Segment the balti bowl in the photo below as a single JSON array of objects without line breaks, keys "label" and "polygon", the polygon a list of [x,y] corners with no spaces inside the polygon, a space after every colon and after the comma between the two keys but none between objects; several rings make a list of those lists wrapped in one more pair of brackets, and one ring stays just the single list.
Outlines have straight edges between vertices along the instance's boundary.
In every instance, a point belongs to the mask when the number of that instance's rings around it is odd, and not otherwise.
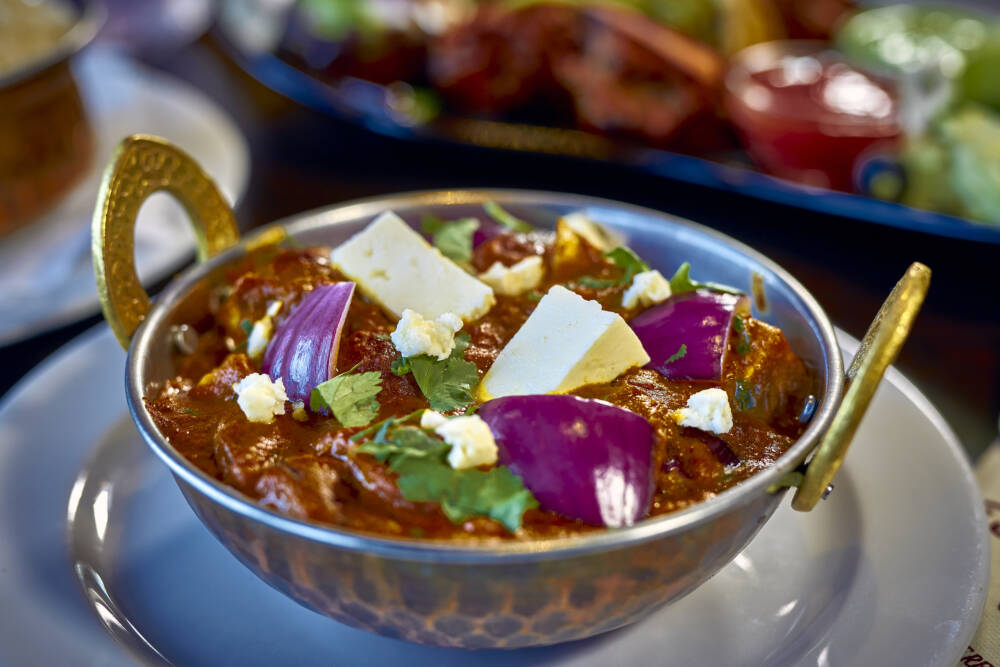
[{"label": "balti bowl", "polygon": [[[128,352],[126,375],[127,397],[132,416],[145,442],[168,467],[195,514],[236,557],[263,580],[310,609],[351,626],[423,644],[470,648],[509,648],[550,644],[587,637],[632,623],[692,591],[735,557],[774,512],[788,483],[801,483],[794,506],[808,510],[824,493],[877,379],[870,378],[871,364],[855,363],[857,376],[845,398],[845,373],[833,328],[820,306],[794,278],[759,253],[710,229],[648,209],[577,195],[511,190],[446,190],[384,196],[332,206],[276,223],[239,242],[231,214],[212,183],[186,155],[153,137],[127,138],[108,171],[94,218],[95,264],[107,318]],[[287,239],[303,245],[338,245],[386,209],[413,223],[428,212],[448,219],[477,214],[488,200],[541,227],[553,228],[559,216],[579,209],[625,235],[631,247],[664,273],[689,260],[698,276],[748,289],[756,282],[767,299],[755,299],[754,315],[781,327],[795,352],[815,371],[817,407],[805,432],[773,466],[715,497],[687,509],[622,528],[563,539],[471,545],[377,536],[286,517],[264,508],[196,468],[170,445],[151,418],[143,399],[176,374],[173,349],[178,327],[205,316],[210,292],[233,262]],[[147,195],[165,189],[183,201],[197,228],[203,262],[182,273],[151,305],[136,279],[130,242],[135,215]],[[913,276],[900,282],[863,345],[879,376],[896,352],[878,334],[900,343],[915,310],[899,322],[900,294],[913,296]],[[803,463],[826,437],[807,468]]]}]

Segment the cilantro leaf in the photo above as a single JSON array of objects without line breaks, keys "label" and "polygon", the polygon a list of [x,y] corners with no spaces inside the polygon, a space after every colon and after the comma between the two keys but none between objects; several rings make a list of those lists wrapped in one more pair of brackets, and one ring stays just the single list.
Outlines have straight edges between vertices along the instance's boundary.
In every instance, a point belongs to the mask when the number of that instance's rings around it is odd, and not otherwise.
[{"label": "cilantro leaf", "polygon": [[253,322],[248,319],[243,319],[240,323],[241,329],[245,332],[248,337],[250,336],[253,329]]},{"label": "cilantro leaf", "polygon": [[698,282],[691,279],[689,275],[691,267],[689,262],[685,262],[680,265],[675,273],[669,281],[672,295],[680,294],[692,291],[701,288],[705,288],[713,291],[738,295],[743,295],[745,292],[729,286],[713,282]]},{"label": "cilantro leaf", "polygon": [[428,355],[421,355],[407,358],[404,363],[393,364],[393,372],[399,375],[405,375],[405,364],[407,364],[423,394],[428,399],[431,409],[440,412],[447,412],[463,408],[473,402],[473,389],[479,382],[478,370],[474,364],[465,360],[463,355],[470,342],[468,334],[463,332],[456,336],[454,348],[447,359],[440,360]]},{"label": "cilantro leaf", "polygon": [[415,417],[422,415],[425,410],[420,408],[403,417],[398,418],[390,417],[350,436],[349,441],[354,442],[375,432],[375,440],[385,442],[385,435],[390,427],[408,422]]},{"label": "cilantro leaf", "polygon": [[520,232],[527,233],[533,231],[532,225],[514,216],[502,208],[494,202],[490,201],[485,203],[483,207],[486,213],[502,225],[516,232]]},{"label": "cilantro leaf", "polygon": [[392,361],[390,368],[391,372],[396,375],[401,377],[411,372],[412,371],[409,358],[404,357],[400,357]]},{"label": "cilantro leaf", "polygon": [[590,276],[583,276],[576,281],[580,286],[597,289],[626,285],[631,282],[635,274],[650,270],[649,266],[630,249],[624,246],[618,246],[604,255],[625,272],[620,280],[600,279]]},{"label": "cilantro leaf", "polygon": [[387,437],[382,431],[373,439],[360,446],[358,451],[372,455],[379,461],[384,462],[392,456],[392,469],[408,458],[439,458],[449,450],[449,445],[442,440],[427,434],[424,430],[414,426],[403,426],[397,428]]},{"label": "cilantro leaf", "polygon": [[521,479],[504,466],[498,466],[484,472],[476,469],[455,470],[440,462],[427,459],[405,458],[395,468],[399,474],[398,485],[404,497],[415,502],[438,502],[450,520],[457,523],[475,516],[488,516],[498,521],[512,532],[520,528],[523,514],[527,509],[537,507],[538,502],[530,491],[524,487]]},{"label": "cilantro leaf", "polygon": [[684,357],[687,353],[687,349],[686,344],[681,344],[677,352],[670,356],[663,364],[669,364],[675,361]]},{"label": "cilantro leaf", "polygon": [[635,274],[650,270],[650,267],[630,249],[625,246],[618,246],[604,255],[625,271],[625,277],[623,284],[630,281]]},{"label": "cilantro leaf", "polygon": [[471,261],[473,249],[473,235],[480,225],[477,219],[469,217],[450,221],[446,221],[434,216],[425,216],[422,220],[422,229],[425,234],[431,235],[433,243],[441,252],[445,256],[459,264],[464,265]]},{"label": "cilantro leaf", "polygon": [[377,415],[380,405],[376,397],[381,390],[381,375],[378,371],[356,374],[348,372],[339,375],[317,386],[310,395],[310,408],[317,412],[329,409],[337,420],[345,427],[366,426]]}]

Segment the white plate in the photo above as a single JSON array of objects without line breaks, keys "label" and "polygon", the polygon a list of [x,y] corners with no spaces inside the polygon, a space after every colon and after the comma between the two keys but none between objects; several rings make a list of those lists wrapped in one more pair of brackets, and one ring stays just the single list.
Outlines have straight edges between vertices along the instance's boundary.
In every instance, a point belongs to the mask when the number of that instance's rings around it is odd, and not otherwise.
[{"label": "white plate", "polygon": [[[982,612],[988,559],[985,516],[964,454],[942,418],[905,378],[891,370],[860,430],[833,495],[811,514],[797,514],[784,504],[745,551],[697,592],[637,625],[604,636],[560,647],[477,653],[421,647],[352,630],[305,610],[261,582],[220,546],[189,510],[165,467],[148,452],[126,420],[123,393],[123,353],[107,331],[99,327],[73,342],[21,382],[0,406],[0,665],[135,664],[137,657],[119,648],[102,629],[92,608],[114,632],[134,642],[138,632],[169,659],[181,665],[386,664],[426,665],[479,664],[815,665],[820,666],[953,665],[966,646]],[[76,581],[74,566],[90,587],[91,610]],[[68,503],[74,517],[70,548],[66,540]],[[857,344],[844,335],[845,349]]]},{"label": "white plate", "polygon": [[[229,202],[237,202],[245,191],[249,170],[249,154],[245,139],[226,113],[196,89],[175,78],[138,65],[105,48],[91,48],[73,64],[96,135],[95,160],[89,174],[56,209],[28,227],[0,240],[0,347],[99,312],[99,307],[90,254],[90,221],[104,167],[118,142],[132,132],[163,136],[192,154],[216,180]],[[181,206],[165,194],[156,194],[144,205],[140,214],[135,247],[138,272],[144,284],[154,283],[165,277],[193,252],[193,238]]]}]

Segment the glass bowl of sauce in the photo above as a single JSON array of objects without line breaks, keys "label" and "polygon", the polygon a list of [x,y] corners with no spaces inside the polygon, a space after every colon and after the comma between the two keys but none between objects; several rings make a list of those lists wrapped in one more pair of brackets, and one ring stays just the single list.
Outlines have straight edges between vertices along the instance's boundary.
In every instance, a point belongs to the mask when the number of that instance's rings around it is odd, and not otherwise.
[{"label": "glass bowl of sauce", "polygon": [[788,40],[762,43],[744,49],[733,57],[725,78],[725,102],[727,111],[740,134],[747,151],[758,166],[773,175],[813,186],[852,191],[854,169],[866,155],[894,149],[900,139],[899,100],[893,85],[857,69],[820,41]]}]

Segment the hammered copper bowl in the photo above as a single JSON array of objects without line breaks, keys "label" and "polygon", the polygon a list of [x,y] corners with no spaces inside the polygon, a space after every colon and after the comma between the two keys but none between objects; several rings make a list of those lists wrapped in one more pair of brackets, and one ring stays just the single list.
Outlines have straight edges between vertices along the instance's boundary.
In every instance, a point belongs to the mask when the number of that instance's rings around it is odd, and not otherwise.
[{"label": "hammered copper bowl", "polygon": [[103,18],[103,10],[94,2],[70,2],[78,12],[76,22],[45,55],[9,72],[0,72],[0,236],[32,221],[56,204],[86,173],[93,160],[94,138],[70,64],[72,57],[92,40]]},{"label": "hammered copper bowl", "polygon": [[[148,193],[163,188],[179,196],[200,225],[206,255],[235,240],[231,216],[219,207],[220,196],[183,164],[184,155],[165,153],[150,139],[131,139],[118,154],[119,173],[107,176],[95,218],[95,264],[109,322],[129,351],[126,376],[128,402],[135,423],[148,446],[170,468],[185,498],[205,525],[242,562],[265,581],[307,607],[353,627],[426,644],[471,648],[510,648],[557,643],[587,637],[632,623],[692,591],[737,555],[772,514],[783,496],[770,487],[799,467],[836,418],[845,382],[841,355],[829,320],[811,295],[784,270],[755,251],[711,229],[652,210],[578,195],[508,190],[448,190],[384,196],[324,208],[277,223],[181,274],[150,306],[132,278],[131,231],[135,213]],[[566,539],[471,546],[414,539],[381,537],[290,518],[271,511],[199,470],[174,449],[158,429],[142,401],[175,374],[177,327],[205,317],[212,287],[221,283],[226,269],[241,258],[286,238],[300,245],[338,245],[385,210],[393,210],[412,223],[428,212],[446,218],[476,215],[490,199],[539,227],[552,228],[560,215],[580,209],[624,234],[630,246],[662,272],[670,270],[689,260],[700,277],[749,289],[755,279],[763,287],[767,308],[755,303],[755,315],[782,327],[794,350],[815,370],[818,405],[806,432],[771,468],[699,505],[628,527]]]}]

